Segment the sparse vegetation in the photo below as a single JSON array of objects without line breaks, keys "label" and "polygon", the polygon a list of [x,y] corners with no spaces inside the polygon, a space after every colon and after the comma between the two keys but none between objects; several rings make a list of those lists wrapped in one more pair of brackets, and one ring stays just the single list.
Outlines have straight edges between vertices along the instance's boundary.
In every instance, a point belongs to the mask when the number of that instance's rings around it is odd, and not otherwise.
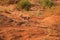
[{"label": "sparse vegetation", "polygon": [[[49,1],[47,0],[41,0],[43,1],[37,0],[0,0],[0,40],[30,40],[28,39],[33,40],[60,40],[60,7],[59,9],[60,5],[60,0],[56,1],[58,0],[53,0],[53,1],[51,0],[51,3],[50,0]],[[54,4],[55,2],[57,4]],[[54,1],[54,3],[52,2]],[[14,9],[15,8],[17,9]]]},{"label": "sparse vegetation", "polygon": [[21,9],[19,8],[24,9],[28,11],[30,9],[31,5],[31,2],[30,4],[29,0],[22,0],[18,2],[16,8],[17,9]]},{"label": "sparse vegetation", "polygon": [[39,2],[41,6],[43,6],[45,9],[46,7],[51,8],[54,4],[55,3],[51,0],[40,0],[40,2]]}]

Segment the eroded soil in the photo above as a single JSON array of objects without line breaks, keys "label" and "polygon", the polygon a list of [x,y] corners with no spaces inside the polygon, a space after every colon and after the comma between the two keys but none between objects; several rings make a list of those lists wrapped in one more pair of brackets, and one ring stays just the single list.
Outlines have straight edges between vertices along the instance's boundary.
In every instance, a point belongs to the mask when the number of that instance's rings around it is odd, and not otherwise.
[{"label": "eroded soil", "polygon": [[[35,6],[31,8],[31,11],[27,11],[21,10],[20,11],[12,9],[14,8],[15,5],[16,7],[16,4],[11,5],[7,6],[3,5],[5,6],[1,6],[0,4],[0,40],[60,40],[60,0],[58,0],[57,2],[56,0],[56,5],[53,7],[51,8],[53,9],[46,8],[48,9],[43,9],[40,7],[38,7],[40,6],[36,4]],[[37,1],[33,2],[35,1],[30,1],[34,3],[33,4]],[[57,6],[57,4],[58,4],[58,5]],[[37,6],[36,7],[36,5],[37,5]],[[54,1],[55,1],[55,0],[54,0]]]}]

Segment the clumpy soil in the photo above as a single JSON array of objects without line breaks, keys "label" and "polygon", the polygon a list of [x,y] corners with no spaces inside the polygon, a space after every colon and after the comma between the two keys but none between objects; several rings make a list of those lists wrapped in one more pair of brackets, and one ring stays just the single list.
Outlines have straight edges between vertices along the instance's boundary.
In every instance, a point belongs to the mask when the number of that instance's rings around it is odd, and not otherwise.
[{"label": "clumpy soil", "polygon": [[[6,5],[2,5],[4,6],[0,5],[0,40],[60,40],[60,0],[55,0],[53,1],[57,4],[50,9],[48,8],[44,9],[38,5],[37,4],[30,8],[32,9],[30,11],[20,10],[16,10],[13,8],[17,5],[16,4]],[[31,2],[31,3],[35,4],[36,1],[37,3],[37,0],[30,0]]]}]

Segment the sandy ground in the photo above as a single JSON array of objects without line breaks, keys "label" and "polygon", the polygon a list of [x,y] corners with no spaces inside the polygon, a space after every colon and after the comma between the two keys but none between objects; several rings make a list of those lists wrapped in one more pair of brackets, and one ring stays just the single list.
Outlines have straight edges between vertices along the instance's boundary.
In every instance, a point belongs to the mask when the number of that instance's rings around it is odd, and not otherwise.
[{"label": "sandy ground", "polygon": [[[35,5],[35,6],[31,8],[31,11],[19,10],[21,11],[15,10],[14,11],[14,7],[17,5],[15,4],[7,6],[1,6],[0,4],[0,40],[60,40],[60,0],[58,1],[56,1],[56,5],[53,7],[51,8],[53,9],[46,8],[48,9],[43,9],[40,7]],[[33,4],[37,1],[33,2],[33,1],[34,0],[30,1],[34,3]],[[54,0],[54,1],[55,1],[56,0]],[[37,2],[37,4],[38,4],[38,3]],[[57,4],[58,4],[58,5],[57,6]]]}]

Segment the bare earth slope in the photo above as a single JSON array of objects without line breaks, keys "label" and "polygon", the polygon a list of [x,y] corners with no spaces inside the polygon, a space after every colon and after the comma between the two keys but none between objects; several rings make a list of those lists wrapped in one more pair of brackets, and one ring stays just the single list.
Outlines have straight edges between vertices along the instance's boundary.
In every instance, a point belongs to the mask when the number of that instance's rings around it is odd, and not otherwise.
[{"label": "bare earth slope", "polygon": [[[7,6],[6,5],[2,6],[0,4],[0,40],[60,40],[60,0],[55,1],[56,0],[54,0],[56,3],[57,4],[53,7],[51,8],[53,9],[43,9],[39,7],[41,6],[37,5],[36,5],[32,7],[32,11],[26,11],[22,10],[18,11],[19,10],[14,10],[14,7],[17,5],[15,4]],[[34,3],[34,0],[32,0],[31,1],[33,4],[38,0],[35,0],[35,1]],[[40,15],[40,13],[41,13],[41,14]]]},{"label": "bare earth slope", "polygon": [[54,15],[50,17],[48,17],[46,18],[41,21],[41,23],[35,26],[30,25],[32,26],[27,26],[13,27],[7,27],[9,26],[4,27],[0,27],[0,39],[3,40],[60,40],[60,16],[58,15]]}]

